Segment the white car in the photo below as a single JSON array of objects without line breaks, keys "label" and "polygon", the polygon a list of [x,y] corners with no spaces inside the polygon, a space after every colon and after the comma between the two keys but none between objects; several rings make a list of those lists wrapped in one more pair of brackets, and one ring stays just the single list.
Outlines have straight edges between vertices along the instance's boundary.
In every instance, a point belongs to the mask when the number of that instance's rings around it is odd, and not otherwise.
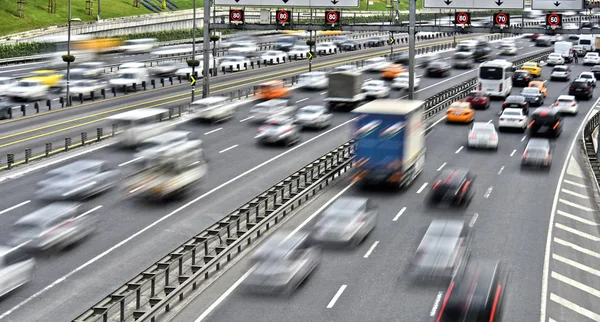
[{"label": "white car", "polygon": [[[408,89],[409,87],[409,74],[408,72],[404,72],[397,75],[393,80],[391,87],[394,89]],[[421,80],[419,76],[415,75],[414,78],[414,88],[418,88],[420,86],[420,82]]]},{"label": "white car", "polygon": [[384,57],[377,57],[373,58],[370,58],[365,61],[365,70],[371,72],[380,72],[384,69],[390,66],[391,63]]},{"label": "white car", "polygon": [[575,96],[567,95],[560,95],[552,106],[552,107],[557,109],[562,113],[568,113],[574,115],[578,114],[578,103],[576,100]]},{"label": "white car", "polygon": [[557,65],[561,65],[565,64],[565,60],[562,56],[561,54],[553,53],[549,55],[546,62],[547,62],[547,64],[552,66]]},{"label": "white car", "polygon": [[176,71],[180,69],[182,65],[173,61],[170,62],[168,61],[164,62],[161,62],[160,64],[150,67],[149,70],[151,75],[155,75],[161,77],[167,77],[175,74]]},{"label": "white car", "polygon": [[596,87],[596,79],[594,73],[590,72],[583,72],[579,75],[578,79],[585,79],[590,83],[592,87]]},{"label": "white car", "polygon": [[[175,76],[187,77],[187,75],[192,75],[192,67],[185,67],[183,68],[177,69],[174,74],[175,74]],[[201,66],[199,66],[195,68],[195,71],[197,75],[197,78],[203,78],[203,70]]]},{"label": "white car", "polygon": [[261,55],[260,60],[266,64],[277,64],[284,63],[287,58],[287,54],[285,52],[276,50],[269,50],[271,51],[267,51]]},{"label": "white car", "polygon": [[232,44],[228,51],[229,54],[237,56],[237,55],[248,56],[256,52],[257,52],[258,48],[256,44],[252,42],[240,42],[242,43],[238,43]]},{"label": "white car", "polygon": [[304,59],[308,58],[308,54],[310,51],[310,47],[307,45],[296,45],[292,47],[288,53],[289,57],[295,59]]},{"label": "white car", "polygon": [[31,254],[19,246],[13,248],[9,248],[4,246],[0,246],[0,297],[5,295],[27,283],[31,280],[35,265],[35,261]]},{"label": "white car", "polygon": [[594,52],[591,52],[586,54],[583,60],[583,64],[586,65],[593,65],[600,64],[600,56],[598,53]]},{"label": "white car", "polygon": [[489,148],[498,149],[498,134],[495,128],[494,124],[485,122],[474,122],[469,131],[468,138],[468,148]]},{"label": "white car", "polygon": [[90,77],[97,77],[103,75],[105,71],[104,63],[100,62],[85,62],[77,65],[77,69],[78,68],[85,70],[84,75]]},{"label": "white car", "polygon": [[328,80],[326,72],[315,71],[315,72],[304,73],[298,76],[298,83],[300,87],[307,89],[318,89],[320,90],[328,88]]},{"label": "white car", "polygon": [[524,110],[519,108],[506,108],[500,116],[498,126],[499,130],[501,131],[506,128],[520,129],[524,132],[527,127],[527,115],[524,114]]},{"label": "white car", "polygon": [[128,63],[121,64],[119,67],[119,70],[128,69],[133,69],[133,68],[137,69],[141,69],[145,68],[145,64],[143,63],[132,62],[128,62]]},{"label": "white car", "polygon": [[15,84],[15,80],[9,77],[0,77],[0,96],[3,96],[7,94],[8,89],[14,85]]},{"label": "white car", "polygon": [[365,82],[362,86],[362,90],[366,95],[367,97],[382,98],[388,97],[390,93],[390,87],[386,86],[385,81],[381,80],[372,80]]},{"label": "white car", "polygon": [[228,57],[224,57],[221,61],[219,65],[219,70],[221,70],[225,69],[225,71],[236,71],[247,70],[250,66],[250,61],[248,58],[241,56],[232,56]]},{"label": "white car", "polygon": [[106,83],[99,81],[95,79],[88,79],[90,80],[85,80],[74,82],[70,87],[70,94],[77,97],[80,93],[84,97],[91,97],[91,93],[93,92],[97,95],[101,90],[106,87]]},{"label": "white car", "polygon": [[499,46],[499,48],[503,47],[504,46],[515,46],[515,40],[511,39],[504,39],[506,40],[502,40]]},{"label": "white car", "polygon": [[295,117],[295,123],[305,128],[315,128],[322,129],[328,127],[332,125],[333,114],[329,113],[325,106],[313,105],[302,107],[298,112]]},{"label": "white car", "polygon": [[49,86],[42,84],[41,81],[31,80],[19,80],[15,85],[10,87],[7,92],[7,96],[17,99],[26,100],[36,100],[45,98],[48,94],[49,90]]},{"label": "white car", "polygon": [[502,55],[516,55],[517,53],[517,47],[513,44],[503,44],[499,49],[499,54]]},{"label": "white car", "polygon": [[316,52],[319,54],[323,54],[327,55],[329,54],[333,54],[337,52],[338,48],[335,44],[331,43],[320,43],[316,45]]}]

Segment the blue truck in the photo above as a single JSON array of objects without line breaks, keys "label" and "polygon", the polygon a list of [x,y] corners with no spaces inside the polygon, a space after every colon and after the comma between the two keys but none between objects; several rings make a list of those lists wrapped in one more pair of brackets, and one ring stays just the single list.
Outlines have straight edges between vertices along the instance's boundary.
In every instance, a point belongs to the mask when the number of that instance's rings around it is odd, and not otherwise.
[{"label": "blue truck", "polygon": [[425,130],[423,124],[423,101],[415,100],[397,100],[384,99],[372,101],[352,111],[356,116],[353,135],[355,142],[355,153],[353,166],[354,170],[354,180],[364,184],[389,185],[400,188],[410,185],[423,170],[425,162]]}]

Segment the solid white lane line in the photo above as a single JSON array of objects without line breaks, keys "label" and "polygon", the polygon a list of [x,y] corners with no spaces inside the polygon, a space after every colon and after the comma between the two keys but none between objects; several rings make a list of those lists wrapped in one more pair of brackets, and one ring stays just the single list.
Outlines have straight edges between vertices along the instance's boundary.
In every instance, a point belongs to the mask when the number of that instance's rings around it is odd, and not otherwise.
[{"label": "solid white lane line", "polygon": [[126,162],[119,164],[118,167],[121,167],[135,162],[142,159],[144,157],[137,157],[139,158],[135,158]]},{"label": "solid white lane line", "polygon": [[562,224],[557,223],[556,222],[555,227],[571,233],[590,240],[595,241],[600,241],[600,238],[597,237],[567,226]]},{"label": "solid white lane line", "polygon": [[380,241],[375,241],[373,244],[366,253],[363,257],[366,258],[368,258],[374,250],[378,244],[379,242]]},{"label": "solid white lane line", "polygon": [[303,102],[309,99],[310,98],[305,98],[301,99],[297,101],[296,100],[296,104]]},{"label": "solid white lane line", "polygon": [[327,306],[327,308],[332,308],[335,304],[344,291],[346,289],[347,285],[342,285],[332,299]]},{"label": "solid white lane line", "polygon": [[572,286],[590,294],[596,297],[600,298],[600,291],[597,290],[584,284],[565,276],[553,271],[551,274],[551,277],[557,280]]},{"label": "solid white lane line", "polygon": [[498,176],[499,175],[502,173],[505,168],[505,166],[502,166],[498,172]]},{"label": "solid white lane line", "polygon": [[521,138],[521,142],[523,142],[527,137],[528,136],[524,136]]},{"label": "solid white lane line", "polygon": [[437,170],[437,171],[441,171],[447,163],[446,162],[442,164]]},{"label": "solid white lane line", "polygon": [[486,123],[488,124],[492,123],[493,120],[490,120]]},{"label": "solid white lane line", "polygon": [[570,206],[583,210],[591,212],[595,211],[594,210],[590,208],[574,203],[564,199],[560,198],[559,201],[560,202],[569,206]]},{"label": "solid white lane line", "polygon": [[393,219],[393,221],[397,221],[406,210],[406,207],[403,207],[397,214]]},{"label": "solid white lane line", "polygon": [[373,80],[371,79],[373,78],[368,78],[363,81],[367,82]]},{"label": "solid white lane line", "polygon": [[570,214],[560,210],[557,210],[557,214],[577,221],[588,225],[596,226],[600,225],[592,221],[588,220],[578,216]]},{"label": "solid white lane line", "polygon": [[251,116],[240,120],[239,122],[242,123],[240,122],[245,122],[246,121],[254,118],[255,117]]},{"label": "solid white lane line", "polygon": [[81,218],[99,209],[103,207],[104,206],[100,205],[98,206],[97,206],[91,209],[76,217],[77,218]]},{"label": "solid white lane line", "polygon": [[563,263],[571,266],[591,274],[600,277],[600,271],[598,270],[570,259],[556,254],[552,254],[552,258]]},{"label": "solid white lane line", "polygon": [[418,189],[417,194],[419,194],[427,187],[428,183],[427,182],[425,183]]},{"label": "solid white lane line", "polygon": [[463,146],[462,146],[454,152],[456,153],[454,154],[457,154],[461,151],[463,151],[461,150],[465,147]]},{"label": "solid white lane line", "polygon": [[517,150],[516,149],[512,151],[510,155],[511,157],[514,156]]},{"label": "solid white lane line", "polygon": [[220,151],[219,152],[219,153],[223,153],[235,148],[239,146],[237,143],[236,145],[234,145]]},{"label": "solid white lane line", "polygon": [[204,135],[208,135],[219,131],[223,129],[224,128],[219,128],[212,130],[204,133]]},{"label": "solid white lane line", "polygon": [[551,292],[550,296],[550,300],[567,308],[579,314],[589,318],[594,321],[600,321],[600,315],[599,315],[580,306],[561,297]]},{"label": "solid white lane line", "polygon": [[484,198],[487,198],[485,199],[489,198],[493,190],[493,187],[489,187],[486,192],[484,196]]},{"label": "solid white lane line", "polygon": [[584,184],[581,184],[567,179],[566,178],[563,182],[576,186],[584,188],[587,188],[588,186]]},{"label": "solid white lane line", "polygon": [[589,199],[589,197],[585,195],[577,193],[573,191],[566,189],[562,188],[561,191],[567,194],[578,197],[584,199]]},{"label": "solid white lane line", "polygon": [[322,92],[321,91],[320,95],[324,95],[328,92],[326,91]]},{"label": "solid white lane line", "polygon": [[572,249],[580,252],[587,255],[600,259],[600,253],[595,252],[588,249],[575,244],[558,238],[554,237],[554,242],[561,245],[568,247]]},{"label": "solid white lane line", "polygon": [[25,201],[20,203],[16,205],[10,207],[4,210],[0,211],[0,215],[1,215],[15,209],[27,204],[31,202],[31,200],[27,200]]},{"label": "solid white lane line", "polygon": [[476,212],[469,223],[469,227],[471,227],[472,228],[476,222],[476,221],[478,218],[479,214],[477,213]]},{"label": "solid white lane line", "polygon": [[439,291],[434,301],[433,307],[432,308],[430,312],[430,317],[432,317],[436,314],[443,295],[443,291]]}]

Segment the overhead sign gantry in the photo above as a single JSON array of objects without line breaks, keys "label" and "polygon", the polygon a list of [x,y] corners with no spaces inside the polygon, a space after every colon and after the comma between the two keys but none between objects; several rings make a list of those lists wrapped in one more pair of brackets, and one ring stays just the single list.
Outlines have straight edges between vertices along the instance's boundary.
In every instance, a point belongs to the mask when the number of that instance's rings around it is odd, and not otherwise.
[{"label": "overhead sign gantry", "polygon": [[531,5],[533,10],[563,11],[582,10],[584,9],[584,0],[531,0]]},{"label": "overhead sign gantry", "polygon": [[[423,7],[426,8],[455,9],[497,9],[501,10],[508,9],[524,9],[524,0],[454,0],[423,0]],[[547,1],[549,0],[542,0]]]},{"label": "overhead sign gantry", "polygon": [[302,7],[325,8],[359,8],[359,0],[214,0],[214,4],[217,6],[225,6],[262,7],[280,8],[281,7]]}]

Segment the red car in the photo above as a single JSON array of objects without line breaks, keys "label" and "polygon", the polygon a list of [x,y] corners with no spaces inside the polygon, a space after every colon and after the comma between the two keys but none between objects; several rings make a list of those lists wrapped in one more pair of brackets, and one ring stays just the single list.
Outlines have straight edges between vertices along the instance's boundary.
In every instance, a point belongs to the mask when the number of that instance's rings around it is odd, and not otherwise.
[{"label": "red car", "polygon": [[471,107],[475,109],[485,109],[489,108],[490,104],[490,100],[488,96],[487,97],[483,91],[473,91],[468,94],[468,95],[465,100],[471,103]]},{"label": "red car", "polygon": [[537,39],[538,38],[544,34],[540,34],[536,33],[530,36],[531,40],[532,41],[536,41]]}]

